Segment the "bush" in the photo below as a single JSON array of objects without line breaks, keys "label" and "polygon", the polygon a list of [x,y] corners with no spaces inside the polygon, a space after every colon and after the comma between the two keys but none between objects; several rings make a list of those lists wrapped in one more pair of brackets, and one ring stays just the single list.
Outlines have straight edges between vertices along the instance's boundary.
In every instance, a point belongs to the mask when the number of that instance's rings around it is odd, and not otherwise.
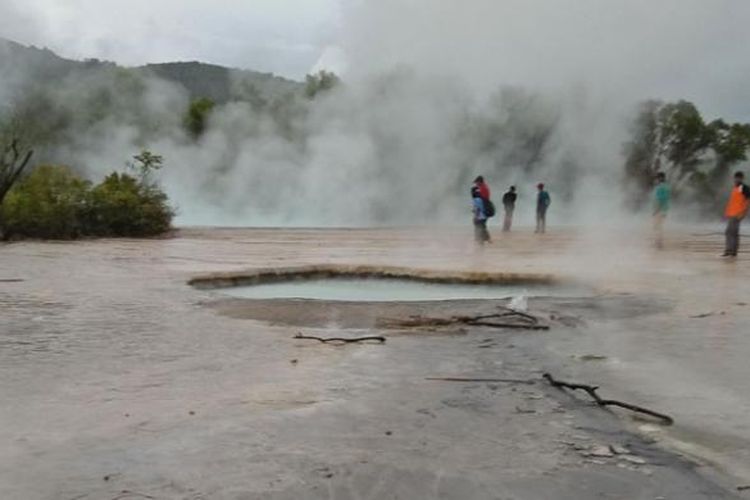
[{"label": "bush", "polygon": [[87,225],[93,234],[105,236],[154,236],[170,230],[173,212],[169,206],[167,196],[157,187],[141,181],[129,175],[115,172],[107,177],[91,191],[87,217]]},{"label": "bush", "polygon": [[79,177],[67,167],[45,166],[37,168],[10,191],[2,205],[0,215],[4,238],[23,237],[58,239],[71,239],[83,236],[112,236],[143,237],[159,235],[170,230],[173,213],[165,193],[144,178],[138,179],[127,174],[114,172],[92,188],[91,183]]},{"label": "bush", "polygon": [[2,211],[3,231],[6,238],[17,235],[38,238],[67,239],[75,238],[85,233],[80,215],[86,206],[90,183],[78,177],[68,167],[52,166],[42,166],[33,170],[31,174],[16,185],[8,194],[3,202]]}]

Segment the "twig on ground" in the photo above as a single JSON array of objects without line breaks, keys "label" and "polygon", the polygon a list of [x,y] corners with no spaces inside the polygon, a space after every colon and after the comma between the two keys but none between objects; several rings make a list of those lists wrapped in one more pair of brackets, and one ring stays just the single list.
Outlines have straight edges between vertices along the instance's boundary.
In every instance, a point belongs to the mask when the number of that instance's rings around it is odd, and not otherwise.
[{"label": "twig on ground", "polygon": [[515,384],[534,385],[536,382],[532,380],[520,379],[498,378],[472,378],[450,377],[427,377],[426,380],[433,381],[458,382],[465,382],[469,383],[473,382],[480,383],[504,383]]},{"label": "twig on ground", "polygon": [[465,323],[472,326],[481,326],[494,328],[507,329],[520,329],[541,331],[550,329],[549,325],[540,325],[536,324],[532,325],[526,324],[504,323],[499,323],[483,321],[473,321]]},{"label": "twig on ground", "polygon": [[587,393],[599,407],[616,406],[630,410],[634,412],[641,413],[652,416],[661,420],[667,425],[671,425],[675,422],[672,417],[646,408],[616,400],[609,400],[603,399],[597,394],[598,386],[593,386],[585,384],[570,383],[554,379],[548,372],[542,376],[554,387],[561,389],[581,390]]},{"label": "twig on ground", "polygon": [[691,316],[689,317],[692,319],[701,319],[713,316],[719,314],[719,315],[723,315],[726,313],[723,311],[719,312],[712,312]]},{"label": "twig on ground", "polygon": [[386,338],[381,336],[372,336],[353,338],[324,338],[313,336],[306,336],[299,333],[293,338],[297,339],[308,340],[315,340],[322,343],[339,344],[370,342],[377,342],[382,344],[386,342]]},{"label": "twig on ground", "polygon": [[529,320],[536,322],[538,321],[538,318],[530,314],[515,309],[507,308],[509,307],[500,306],[499,309],[507,311],[500,316],[516,316],[523,317]]},{"label": "twig on ground", "polygon": [[[550,330],[548,325],[539,324],[539,319],[531,315],[516,311],[510,310],[503,313],[492,314],[473,316],[455,316],[448,318],[438,318],[417,316],[413,316],[407,319],[385,319],[381,321],[381,325],[387,328],[407,328],[430,327],[447,326],[459,324],[505,329]],[[509,322],[510,318],[515,318],[518,322]],[[501,321],[488,321],[494,319]]]}]

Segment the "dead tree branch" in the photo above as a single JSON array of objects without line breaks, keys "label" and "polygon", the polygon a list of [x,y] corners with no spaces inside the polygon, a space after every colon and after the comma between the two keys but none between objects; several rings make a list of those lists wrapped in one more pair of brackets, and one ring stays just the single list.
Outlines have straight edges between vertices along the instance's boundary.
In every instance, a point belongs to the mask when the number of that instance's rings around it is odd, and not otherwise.
[{"label": "dead tree branch", "polygon": [[29,150],[23,153],[19,150],[18,140],[14,139],[5,147],[0,156],[0,201],[1,203],[7,193],[18,180],[28,164],[33,154],[33,150]]},{"label": "dead tree branch", "polygon": [[386,338],[381,336],[372,336],[353,338],[324,338],[313,336],[306,336],[299,333],[293,338],[304,340],[314,340],[328,344],[340,344],[340,345],[352,343],[375,342],[382,344],[386,342]]},{"label": "dead tree branch", "polygon": [[583,384],[572,383],[556,380],[548,372],[542,376],[554,387],[560,389],[581,390],[587,393],[599,407],[614,406],[621,407],[631,411],[648,415],[660,419],[667,425],[671,425],[675,422],[672,417],[646,408],[616,400],[609,400],[603,399],[597,394],[598,386],[594,386]]},{"label": "dead tree branch", "polygon": [[405,328],[436,327],[449,326],[458,324],[506,329],[547,330],[551,327],[539,323],[539,319],[534,316],[522,312],[511,310],[501,313],[472,316],[455,316],[448,318],[439,318],[416,316],[411,317],[407,319],[385,319],[381,321],[382,326],[389,328]]}]

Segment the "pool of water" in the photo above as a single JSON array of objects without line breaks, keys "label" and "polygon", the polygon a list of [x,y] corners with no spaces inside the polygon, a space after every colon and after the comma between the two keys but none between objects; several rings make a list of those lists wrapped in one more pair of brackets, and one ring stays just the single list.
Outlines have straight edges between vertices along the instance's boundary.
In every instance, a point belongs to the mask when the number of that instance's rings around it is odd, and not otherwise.
[{"label": "pool of water", "polygon": [[429,301],[463,299],[485,299],[516,298],[532,296],[568,296],[573,294],[573,289],[547,285],[497,285],[429,283],[416,281],[383,279],[326,279],[283,282],[221,289],[221,292],[238,298],[255,299],[313,299],[331,301],[385,302],[394,301]]}]

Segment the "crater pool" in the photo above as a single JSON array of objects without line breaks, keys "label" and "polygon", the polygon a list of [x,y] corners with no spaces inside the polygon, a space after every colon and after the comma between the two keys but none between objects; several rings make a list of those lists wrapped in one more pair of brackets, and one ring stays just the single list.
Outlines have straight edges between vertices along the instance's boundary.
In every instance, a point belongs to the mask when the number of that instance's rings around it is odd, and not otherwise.
[{"label": "crater pool", "polygon": [[584,294],[582,290],[572,287],[555,285],[525,284],[458,284],[432,283],[403,279],[333,278],[335,279],[300,280],[224,288],[217,291],[236,298],[253,299],[309,299],[330,301],[381,302],[430,301],[472,299],[497,299],[542,296],[580,296]]}]

